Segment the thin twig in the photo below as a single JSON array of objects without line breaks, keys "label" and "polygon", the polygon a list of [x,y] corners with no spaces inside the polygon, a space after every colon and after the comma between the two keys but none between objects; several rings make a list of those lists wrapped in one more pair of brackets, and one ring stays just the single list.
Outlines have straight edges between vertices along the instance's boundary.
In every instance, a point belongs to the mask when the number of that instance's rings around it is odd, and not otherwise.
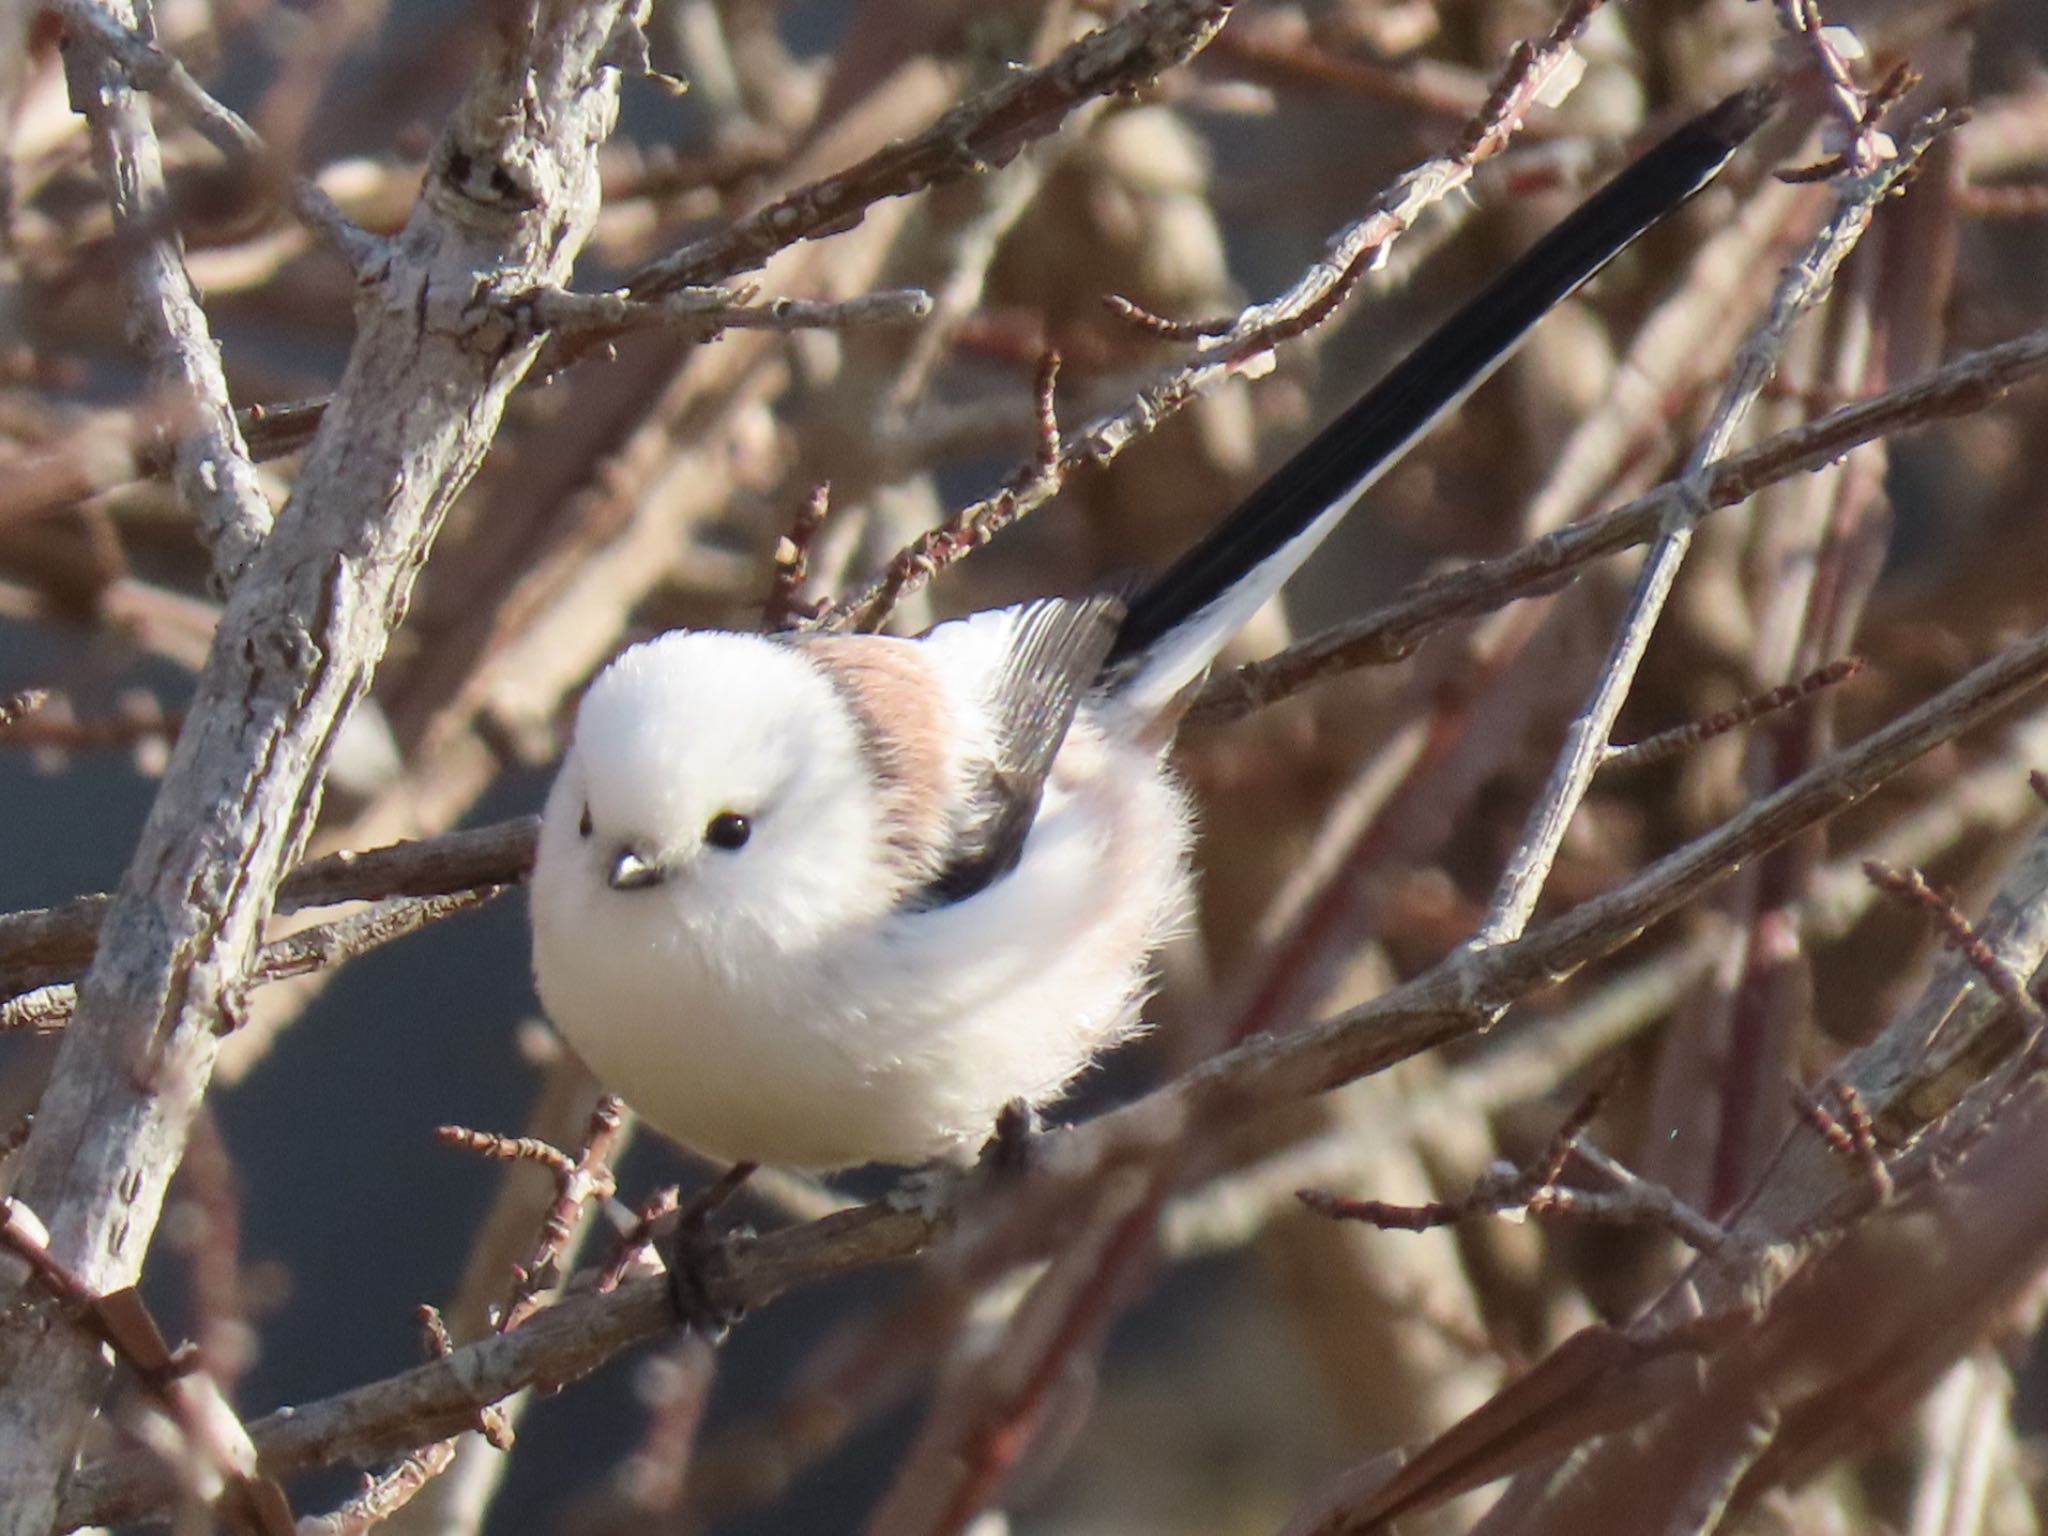
[{"label": "thin twig", "polygon": [[[524,879],[531,866],[537,823],[532,817],[513,820],[381,848],[332,854],[304,864],[281,884],[279,912],[397,896],[422,901],[441,896],[470,897]],[[73,972],[90,962],[109,898],[94,894],[62,905],[0,916],[0,990],[15,992]],[[425,921],[462,908],[422,908]],[[379,919],[370,913],[362,919],[373,926]],[[393,907],[385,915],[394,918],[401,909]],[[364,930],[335,929],[337,935]],[[302,940],[301,950],[319,941]]]},{"label": "thin twig", "polygon": [[1661,762],[1772,713],[1791,707],[1861,672],[1866,664],[1861,657],[1849,657],[1834,662],[1792,682],[1749,697],[1727,709],[1635,742],[1608,746],[1601,763],[1603,769],[1635,768]]},{"label": "thin twig", "polygon": [[[1397,662],[1449,625],[1564,586],[1586,563],[1649,542],[1687,492],[1675,480],[1609,512],[1567,525],[1510,553],[1421,581],[1370,615],[1316,635],[1263,662],[1253,663],[1210,682],[1190,716],[1190,723],[1233,720],[1348,669]],[[1699,496],[1710,511],[1739,503],[1764,487],[1832,462],[1864,442],[1945,417],[1971,414],[2014,384],[2048,370],[2048,329],[1955,359],[1928,377],[1783,433],[1710,466]]]},{"label": "thin twig", "polygon": [[1645,651],[1708,503],[1713,464],[1724,457],[1737,429],[1773,373],[1793,325],[1827,295],[1836,271],[1860,238],[1879,203],[1896,189],[1935,138],[1949,126],[1939,113],[1917,124],[1897,159],[1844,181],[1836,210],[1777,285],[1766,318],[1746,342],[1709,425],[1696,443],[1631,596],[1623,619],[1589,700],[1571,725],[1547,785],[1529,815],[1486,918],[1470,942],[1475,950],[1493,947],[1521,933],[1532,915],[1566,832],[1599,767]]},{"label": "thin twig", "polygon": [[[337,967],[350,960],[438,922],[484,904],[504,893],[505,886],[487,886],[446,896],[395,899],[358,914],[305,929],[264,945],[249,973],[228,1001],[230,1012],[238,1014],[252,988]],[[0,1033],[24,1031],[47,1032],[68,1025],[77,1005],[77,987],[67,982],[40,986],[0,1003]]]},{"label": "thin twig", "polygon": [[539,1309],[546,1291],[558,1282],[560,1261],[568,1251],[585,1206],[611,1198],[617,1187],[609,1162],[626,1122],[624,1104],[616,1095],[601,1095],[591,1114],[580,1150],[573,1156],[535,1137],[512,1138],[455,1126],[443,1126],[435,1133],[441,1142],[497,1160],[535,1163],[546,1170],[557,1184],[556,1197],[544,1215],[531,1255],[515,1268],[510,1292],[490,1322],[497,1332],[515,1331]]},{"label": "thin twig", "polygon": [[1918,870],[1898,870],[1872,858],[1864,863],[1864,872],[1873,884],[1893,899],[1932,916],[1947,943],[1975,969],[1992,991],[2037,1029],[2048,1023],[2048,1015],[2026,986],[2025,981],[2002,962],[1955,903],[1952,895],[1934,890]]},{"label": "thin twig", "polygon": [[600,1271],[595,1287],[600,1292],[609,1292],[618,1288],[638,1264],[649,1249],[680,1213],[682,1205],[679,1187],[671,1185],[659,1189],[635,1210],[633,1223],[621,1234],[615,1252]]},{"label": "thin twig", "polygon": [[296,1536],[361,1536],[389,1519],[408,1504],[431,1481],[445,1471],[454,1459],[458,1442],[449,1438],[406,1456],[382,1474],[365,1478],[365,1486],[358,1494],[325,1515],[302,1517],[297,1523]]},{"label": "thin twig", "polygon": [[722,281],[757,268],[778,250],[855,227],[875,203],[1006,163],[1029,142],[1057,129],[1078,104],[1091,98],[1137,89],[1201,51],[1227,17],[1235,0],[1152,0],[1073,43],[1043,67],[1017,71],[999,85],[948,111],[922,133],[892,144],[839,173],[786,194],[749,218],[737,221],[640,270],[628,285],[637,298],[654,298],[685,286]]},{"label": "thin twig", "polygon": [[1576,1150],[1581,1161],[1612,1187],[1608,1191],[1598,1192],[1552,1186],[1539,1191],[1528,1203],[1530,1213],[1618,1224],[1648,1224],[1660,1228],[1706,1258],[1731,1268],[1740,1268],[1753,1258],[1725,1229],[1708,1219],[1664,1186],[1638,1176],[1593,1146],[1581,1143]]},{"label": "thin twig", "polygon": [[[1591,561],[1648,542],[1682,493],[1672,482],[1612,511],[1568,526],[1507,554],[1420,582],[1370,615],[1323,632],[1265,660],[1213,679],[1190,714],[1190,724],[1234,720],[1350,669],[1397,662],[1452,624],[1556,588]],[[1862,443],[1937,420],[1977,412],[2008,389],[2048,370],[2048,329],[1958,357],[1926,377],[1779,435],[1713,466],[1703,494],[1710,509],[1735,505],[1766,486],[1833,461]],[[308,864],[287,879],[280,890],[281,909],[405,895],[421,896],[518,881],[530,870],[536,821],[517,819],[372,850],[334,854]],[[95,895],[55,908],[0,915],[0,985],[37,985],[22,977],[87,962],[106,898]]]},{"label": "thin twig", "polygon": [[879,629],[901,600],[930,581],[936,574],[983,546],[1023,514],[1056,494],[1071,467],[1062,457],[1054,397],[1062,359],[1055,350],[1042,354],[1034,380],[1035,435],[1034,455],[996,495],[963,508],[943,524],[919,537],[893,557],[880,580],[863,597],[827,609],[815,622],[828,628],[843,624],[864,632]]},{"label": "thin twig", "polygon": [[515,316],[565,343],[584,344],[618,337],[643,329],[665,329],[701,342],[735,329],[782,331],[855,329],[868,326],[901,324],[924,318],[932,311],[931,295],[917,288],[880,291],[832,302],[781,297],[755,304],[753,285],[727,287],[689,287],[650,300],[636,297],[628,290],[600,293],[581,293],[558,288],[525,295],[510,302]]},{"label": "thin twig", "polygon": [[1871,1116],[1854,1086],[1846,1082],[1835,1085],[1842,1112],[1839,1117],[1829,1110],[1823,1098],[1794,1089],[1793,1107],[1835,1154],[1849,1160],[1862,1170],[1876,1198],[1881,1202],[1891,1197],[1895,1184],[1879,1144]]},{"label": "thin twig", "polygon": [[948,530],[989,530],[1024,517],[1057,495],[1073,471],[1083,465],[1101,467],[1228,376],[1265,371],[1275,347],[1310,330],[1333,314],[1361,278],[1425,212],[1469,182],[1478,164],[1504,148],[1525,115],[1571,59],[1572,38],[1603,0],[1574,0],[1544,40],[1518,45],[1481,110],[1465,127],[1454,149],[1407,172],[1374,202],[1372,210],[1331,237],[1321,258],[1282,294],[1243,311],[1228,327],[1206,338],[1189,359],[1150,382],[1132,401],[1081,426],[1050,456],[1042,448],[1034,464],[1016,475],[992,497],[962,509],[942,528],[924,536],[894,559],[885,574],[865,591],[842,601],[819,619],[824,628],[877,628],[895,603],[915,592],[963,551],[936,558],[959,537]]},{"label": "thin twig", "polygon": [[1895,145],[1876,127],[1886,107],[1904,91],[1905,75],[1898,72],[1877,91],[1867,94],[1857,85],[1842,46],[1847,43],[1859,58],[1863,47],[1847,27],[1824,25],[1817,0],[1777,0],[1776,8],[1782,27],[1805,45],[1826,88],[1833,119],[1826,140],[1835,157],[1818,168],[1816,179],[1845,171],[1853,175],[1868,175],[1897,153]]},{"label": "thin twig", "polygon": [[[49,0],[49,6],[73,33],[113,59],[136,88],[158,97],[182,116],[233,165],[253,172],[260,180],[273,180],[281,170],[272,151],[248,122],[209,94],[183,65],[92,0]],[[292,208],[308,229],[348,264],[352,272],[362,273],[383,253],[385,243],[349,221],[311,178],[292,176],[287,182]]]},{"label": "thin twig", "polygon": [[[634,9],[622,0],[538,0],[525,20],[488,33],[463,98],[438,142],[403,241],[354,290],[355,342],[334,401],[279,517],[230,588],[189,708],[206,726],[175,750],[106,918],[106,934],[18,1163],[20,1193],[49,1221],[56,1257],[108,1289],[138,1277],[174,1170],[281,883],[310,837],[341,728],[367,692],[447,514],[487,454],[511,394],[536,359],[537,344],[509,336],[492,295],[563,283],[589,235],[600,201],[596,149],[617,121],[620,43],[631,39]],[[47,1536],[61,1492],[88,1433],[107,1368],[95,1339],[12,1303],[14,1276],[0,1277],[0,1488],[0,1533]],[[205,454],[193,469],[218,481],[226,462]]]},{"label": "thin twig", "polygon": [[1452,1200],[1413,1205],[1341,1197],[1320,1189],[1307,1188],[1296,1191],[1297,1200],[1314,1214],[1334,1219],[1359,1221],[1383,1229],[1421,1231],[1456,1223],[1471,1217],[1525,1209],[1559,1179],[1616,1083],[1611,1070],[1579,1101],[1542,1152],[1521,1166],[1502,1164],[1481,1175],[1464,1195]]},{"label": "thin twig", "polygon": [[830,511],[830,485],[822,482],[815,486],[796,514],[786,535],[778,541],[773,558],[773,578],[762,608],[762,629],[772,632],[786,629],[798,622],[814,619],[824,605],[813,606],[802,594],[809,579],[809,563],[812,546]]}]

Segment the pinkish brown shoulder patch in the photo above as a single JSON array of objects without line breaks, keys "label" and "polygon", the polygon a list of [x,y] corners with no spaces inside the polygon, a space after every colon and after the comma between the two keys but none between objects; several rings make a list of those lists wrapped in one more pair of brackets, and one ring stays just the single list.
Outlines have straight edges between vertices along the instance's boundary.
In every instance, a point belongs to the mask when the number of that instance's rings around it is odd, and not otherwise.
[{"label": "pinkish brown shoulder patch", "polygon": [[913,642],[888,636],[811,635],[790,636],[790,641],[837,690],[855,720],[889,828],[888,845],[899,857],[906,887],[922,883],[937,873],[951,829],[952,743],[955,735],[944,690]]}]

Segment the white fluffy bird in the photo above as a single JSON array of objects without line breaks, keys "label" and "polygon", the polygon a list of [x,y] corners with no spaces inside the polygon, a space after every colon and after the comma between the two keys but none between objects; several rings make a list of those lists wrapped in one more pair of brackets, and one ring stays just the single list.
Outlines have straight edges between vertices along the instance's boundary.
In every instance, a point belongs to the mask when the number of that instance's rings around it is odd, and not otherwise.
[{"label": "white fluffy bird", "polygon": [[1099,1055],[1135,1030],[1152,954],[1188,913],[1189,812],[1164,761],[1178,704],[1227,641],[1409,444],[1496,368],[1540,317],[1710,180],[1769,111],[1768,93],[1751,90],[1688,123],[1611,182],[1359,400],[1178,564],[1131,600],[1052,598],[940,624],[916,638],[674,631],[625,651],[590,686],[544,813],[532,886],[534,972],[543,1005],[576,1051],[654,1127],[708,1156],[824,1169],[869,1162],[914,1164],[986,1138],[1006,1105],[1050,1103]]}]

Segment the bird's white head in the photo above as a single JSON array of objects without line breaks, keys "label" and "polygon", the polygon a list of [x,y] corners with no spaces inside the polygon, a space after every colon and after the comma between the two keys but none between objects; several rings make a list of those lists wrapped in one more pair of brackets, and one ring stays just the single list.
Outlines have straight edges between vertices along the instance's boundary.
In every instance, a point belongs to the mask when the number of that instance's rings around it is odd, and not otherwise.
[{"label": "bird's white head", "polygon": [[658,921],[711,944],[758,939],[799,949],[810,936],[893,897],[882,820],[857,727],[835,689],[796,648],[764,637],[713,632],[674,632],[628,649],[597,678],[581,703],[573,739],[544,811],[534,882],[537,906],[575,912],[599,926]]}]

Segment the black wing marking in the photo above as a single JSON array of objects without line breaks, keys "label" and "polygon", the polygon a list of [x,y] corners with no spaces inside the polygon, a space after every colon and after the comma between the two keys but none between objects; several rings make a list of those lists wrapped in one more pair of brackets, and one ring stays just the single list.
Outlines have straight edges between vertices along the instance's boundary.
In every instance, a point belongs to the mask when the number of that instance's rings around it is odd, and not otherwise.
[{"label": "black wing marking", "polygon": [[1045,784],[1082,701],[1091,688],[1115,640],[1125,607],[1115,596],[1052,598],[1034,602],[1019,610],[1013,643],[1002,667],[990,681],[985,703],[994,728],[996,755],[980,772],[969,817],[956,834],[944,865],[915,895],[909,905],[928,908],[957,902],[982,891],[1016,867],[1038,812]]}]

